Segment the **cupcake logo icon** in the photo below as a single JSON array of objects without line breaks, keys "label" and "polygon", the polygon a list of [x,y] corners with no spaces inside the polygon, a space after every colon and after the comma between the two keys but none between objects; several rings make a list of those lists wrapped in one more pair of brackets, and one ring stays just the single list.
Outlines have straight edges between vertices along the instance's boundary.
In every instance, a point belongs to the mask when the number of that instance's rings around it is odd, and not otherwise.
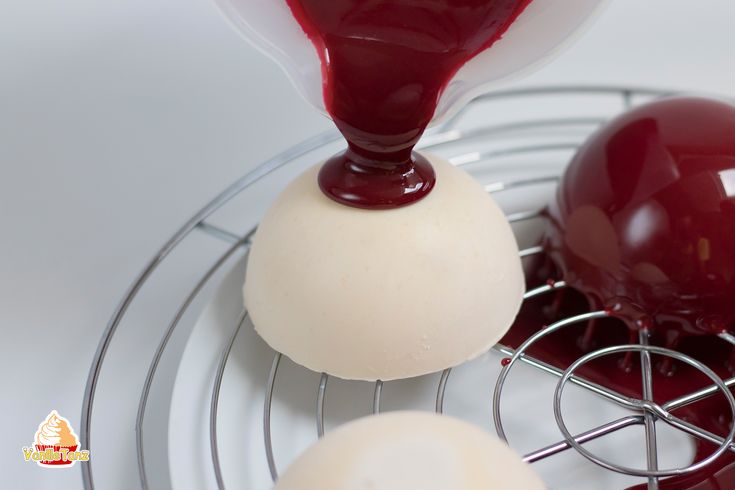
[{"label": "cupcake logo icon", "polygon": [[52,410],[44,421],[40,423],[35,434],[33,447],[23,447],[23,455],[26,462],[35,461],[40,467],[55,468],[70,468],[78,461],[89,461],[89,450],[79,450],[79,439],[68,420],[60,415],[56,410]]}]

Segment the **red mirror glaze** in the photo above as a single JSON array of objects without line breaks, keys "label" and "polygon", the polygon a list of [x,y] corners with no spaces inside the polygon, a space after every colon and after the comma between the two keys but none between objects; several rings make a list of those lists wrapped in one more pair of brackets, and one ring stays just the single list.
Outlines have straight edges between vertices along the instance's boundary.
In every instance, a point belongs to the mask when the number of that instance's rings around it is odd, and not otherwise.
[{"label": "red mirror glaze", "polygon": [[426,160],[413,153],[413,148],[433,116],[441,92],[457,71],[471,58],[496,42],[532,0],[287,0],[295,17],[318,51],[323,69],[325,106],[348,143],[348,149],[327,162],[319,176],[320,187],[332,199],[350,206],[379,209],[403,206],[424,197],[433,187],[435,178],[433,170]]},{"label": "red mirror glaze", "polygon": [[596,307],[606,307],[633,327],[648,325],[671,332],[670,336],[717,333],[732,327],[735,317],[735,157],[735,105],[691,96],[665,99],[639,107],[614,120],[590,138],[574,157],[561,182],[555,203],[550,206],[546,246],[568,284],[587,295]]},{"label": "red mirror glaze", "polygon": [[[572,160],[560,184],[556,200],[550,205],[544,245],[564,280],[585,297],[571,290],[563,302],[563,289],[546,311],[532,302],[523,309],[516,324],[503,341],[516,346],[533,332],[533,325],[594,309],[607,308],[611,316],[623,321],[627,329],[610,318],[564,331],[530,353],[563,369],[588,350],[637,341],[637,329],[650,327],[652,343],[681,351],[708,365],[724,380],[735,373],[735,348],[714,335],[735,326],[735,141],[735,105],[691,96],[660,100],[637,108],[613,120],[590,138]],[[618,358],[611,357],[580,369],[580,375],[630,396],[641,397],[641,372],[635,355]],[[684,364],[654,358],[654,398],[659,404],[690,393],[709,384],[700,374]],[[661,480],[661,490],[716,490],[735,487],[735,456],[728,452],[710,465],[688,474]],[[713,396],[676,410],[676,415],[710,432],[725,436],[733,422],[729,407],[723,396]],[[697,439],[695,462],[704,458],[716,448],[711,444]],[[543,313],[550,310],[554,319]]]}]

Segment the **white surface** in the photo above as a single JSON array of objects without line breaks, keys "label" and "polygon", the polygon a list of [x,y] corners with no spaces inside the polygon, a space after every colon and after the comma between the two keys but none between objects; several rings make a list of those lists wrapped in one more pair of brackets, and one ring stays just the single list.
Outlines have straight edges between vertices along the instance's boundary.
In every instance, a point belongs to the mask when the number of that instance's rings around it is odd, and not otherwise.
[{"label": "white surface", "polygon": [[[15,488],[80,488],[79,464],[69,471],[50,471],[23,462],[20,448],[30,443],[38,424],[53,407],[78,427],[82,394],[88,366],[109,315],[135,274],[170,234],[209,198],[256,163],[329,124],[297,97],[281,72],[232,32],[211,1],[133,0],[102,2],[83,0],[27,2],[0,0],[0,214],[3,226],[0,254],[0,306],[2,393],[0,404],[6,435],[0,454],[2,469],[0,486]],[[730,49],[735,43],[732,26],[735,4],[730,0],[615,0],[592,29],[571,49],[522,84],[577,82],[648,84],[735,94],[735,68]]]},{"label": "white surface", "polygon": [[347,424],[328,434],[293,463],[278,480],[277,490],[366,490],[370,488],[400,490],[410,488],[432,490],[460,489],[469,490],[485,490],[489,488],[500,490],[544,490],[544,484],[527,464],[498,438],[475,426],[446,415],[442,416],[421,411],[400,411],[365,417]]}]

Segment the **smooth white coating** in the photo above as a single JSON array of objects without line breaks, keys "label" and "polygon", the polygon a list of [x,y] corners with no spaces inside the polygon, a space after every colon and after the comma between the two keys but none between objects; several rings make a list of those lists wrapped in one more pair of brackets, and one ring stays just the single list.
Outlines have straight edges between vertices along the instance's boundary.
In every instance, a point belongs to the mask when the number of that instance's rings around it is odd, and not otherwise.
[{"label": "smooth white coating", "polygon": [[289,184],[264,217],[255,236],[248,263],[244,292],[246,306],[257,331],[271,347],[310,369],[348,379],[387,380],[417,376],[455,366],[486,351],[502,337],[512,323],[520,307],[525,286],[517,245],[508,221],[491,197],[468,175],[440,158],[429,157],[437,175],[436,187],[422,200],[401,208],[381,211],[356,209],[336,203],[322,194],[317,183],[318,166],[313,167]]},{"label": "smooth white coating", "polygon": [[356,420],[330,432],[298,458],[278,480],[275,490],[539,490],[545,489],[543,483],[527,464],[503,442],[480,428],[451,417],[424,412],[390,412]]}]

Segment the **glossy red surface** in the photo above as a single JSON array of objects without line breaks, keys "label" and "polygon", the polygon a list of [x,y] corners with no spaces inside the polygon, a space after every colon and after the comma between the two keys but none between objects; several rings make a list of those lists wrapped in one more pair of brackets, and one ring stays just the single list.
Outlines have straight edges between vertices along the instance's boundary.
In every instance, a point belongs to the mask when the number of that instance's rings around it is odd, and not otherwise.
[{"label": "glossy red surface", "polygon": [[586,294],[594,308],[606,307],[633,327],[648,325],[666,332],[668,344],[675,345],[682,335],[711,334],[732,328],[735,317],[735,157],[735,105],[701,98],[679,97],[654,102],[635,109],[614,120],[590,138],[574,157],[561,182],[556,200],[550,207],[546,247],[567,283]]},{"label": "glossy red surface", "polygon": [[[545,308],[538,299],[529,302],[504,341],[514,346],[551,319],[604,307],[613,318],[569,328],[532,348],[532,354],[563,369],[587,351],[609,345],[637,342],[636,331],[644,326],[653,330],[652,343],[679,350],[707,364],[724,379],[733,375],[734,348],[715,334],[732,329],[735,318],[735,126],[735,106],[722,102],[700,98],[682,97],[662,100],[636,108],[609,123],[583,145],[565,172],[554,203],[549,206],[545,245],[554,265],[541,266],[539,278],[562,277],[571,287],[563,297],[549,298]],[[637,355],[603,359],[583,367],[579,374],[628,395],[641,397],[640,369]],[[699,372],[677,362],[657,359],[653,376],[654,398],[659,404],[694,391],[709,383]],[[735,455],[728,452],[713,464],[689,475],[664,480],[661,489],[735,490]],[[674,414],[724,437],[733,420],[724,397],[716,396],[676,410]],[[696,441],[697,461],[715,450],[711,444]]]},{"label": "glossy red surface", "polygon": [[315,46],[322,61],[325,106],[348,143],[348,150],[328,160],[319,176],[320,187],[327,195],[341,203],[362,208],[385,208],[403,206],[424,197],[434,185],[434,174],[427,162],[419,159],[413,148],[433,116],[441,92],[459,68],[474,56],[496,42],[532,0],[287,0],[293,14]]},{"label": "glossy red surface", "polygon": [[355,207],[367,209],[388,209],[410,204],[420,199],[430,192],[436,181],[433,168],[427,159],[418,153],[414,153],[410,161],[401,163],[391,164],[362,159],[359,155],[349,150],[336,155],[325,162],[319,173],[319,186],[325,194],[338,202]]}]

